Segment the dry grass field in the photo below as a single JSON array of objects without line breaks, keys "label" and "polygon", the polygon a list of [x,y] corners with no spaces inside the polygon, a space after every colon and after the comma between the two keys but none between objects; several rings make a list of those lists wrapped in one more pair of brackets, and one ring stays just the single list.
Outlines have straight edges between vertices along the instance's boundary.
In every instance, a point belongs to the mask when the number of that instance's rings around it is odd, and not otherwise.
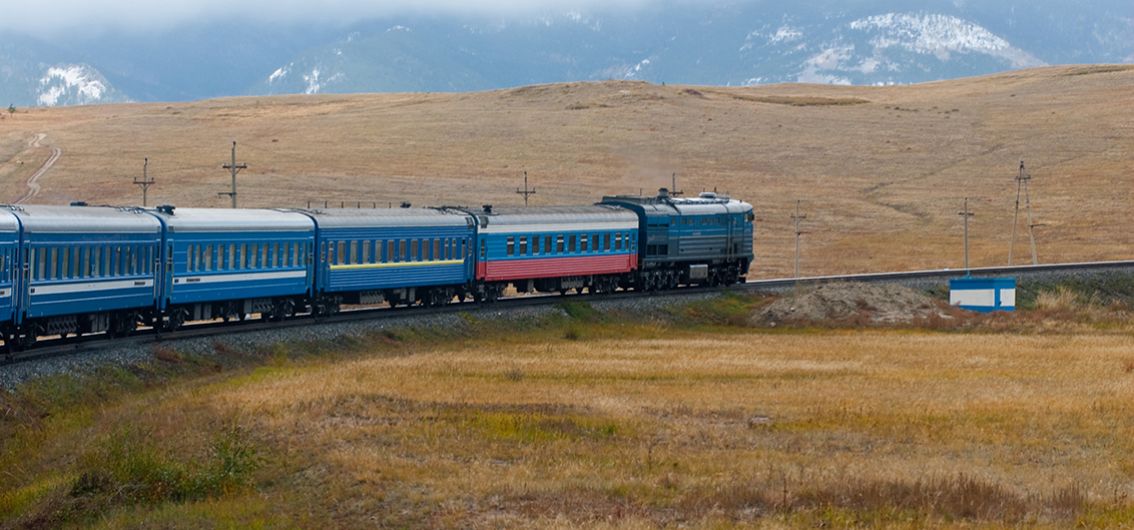
[{"label": "dry grass field", "polygon": [[[792,240],[789,215],[796,199],[802,199],[807,217],[803,268],[808,274],[960,266],[960,221],[956,214],[964,195],[974,198],[973,265],[992,265],[1006,262],[1018,161],[1025,160],[1032,174],[1040,258],[1045,262],[1129,258],[1134,237],[1132,199],[1134,162],[1134,66],[1075,66],[1013,72],[994,76],[901,87],[766,86],[747,88],[660,86],[628,82],[549,85],[471,94],[404,94],[230,98],[183,104],[136,104],[21,111],[0,121],[0,182],[9,201],[23,194],[27,177],[58,147],[63,156],[41,179],[39,202],[139,203],[139,192],[129,181],[141,171],[143,157],[150,157],[154,200],[186,206],[224,206],[228,175],[219,166],[228,160],[230,141],[240,142],[239,159],[251,167],[240,175],[242,206],[301,206],[310,201],[412,202],[418,205],[520,203],[513,191],[527,169],[537,190],[535,204],[588,202],[608,193],[651,193],[679,173],[679,187],[689,192],[715,188],[755,203],[759,213],[757,277],[781,276],[791,271]],[[28,147],[39,133],[47,135],[39,147]]]},{"label": "dry grass field", "polygon": [[788,527],[1121,527],[1134,522],[1134,349],[1126,317],[1071,323],[1056,319],[1059,307],[967,323],[973,333],[913,329],[754,329],[733,325],[760,300],[723,299],[678,310],[675,319],[661,321],[600,313],[576,304],[564,316],[521,322],[468,321],[462,330],[387,333],[340,345],[281,344],[232,366],[161,350],[152,366],[125,373],[107,372],[84,382],[45,380],[6,397],[0,480],[0,518],[13,528],[95,524],[100,527],[555,527],[648,528],[660,525]]}]

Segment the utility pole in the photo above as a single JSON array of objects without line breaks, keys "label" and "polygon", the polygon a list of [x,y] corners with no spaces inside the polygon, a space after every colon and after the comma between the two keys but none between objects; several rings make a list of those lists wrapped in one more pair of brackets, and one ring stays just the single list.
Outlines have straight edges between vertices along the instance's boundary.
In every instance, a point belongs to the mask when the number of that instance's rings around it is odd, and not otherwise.
[{"label": "utility pole", "polygon": [[1034,232],[1034,228],[1041,225],[1033,222],[1032,213],[1030,203],[1030,196],[1029,183],[1032,178],[1030,174],[1026,171],[1024,161],[1021,160],[1018,174],[1015,178],[1017,185],[1017,191],[1010,247],[1008,261],[1008,265],[1011,266],[1013,262],[1014,251],[1020,208],[1020,197],[1022,192],[1024,196],[1025,202],[1026,219],[1029,230],[1030,245],[1032,261],[1033,266],[1038,264],[1038,258]]},{"label": "utility pole", "polygon": [[239,170],[248,168],[247,164],[236,164],[236,141],[233,141],[231,159],[231,163],[229,164],[222,165],[222,169],[229,169],[231,173],[231,191],[218,193],[218,196],[230,196],[231,198],[232,208],[237,208],[237,182],[236,178]]},{"label": "utility pole", "polygon": [[683,191],[678,191],[676,184],[676,172],[673,172],[671,176],[671,180],[670,195],[674,196],[678,196],[683,195]]},{"label": "utility pole", "polygon": [[801,201],[797,199],[794,213],[791,217],[794,226],[795,242],[794,267],[794,277],[798,278],[800,275],[800,250],[801,236],[805,234],[801,229],[802,221],[806,219],[806,215],[800,213],[800,205]]},{"label": "utility pole", "polygon": [[525,207],[528,207],[529,196],[537,193],[534,187],[529,190],[528,183],[528,175],[527,171],[524,171],[524,186],[523,190],[517,188],[516,193],[524,196]]},{"label": "utility pole", "polygon": [[138,185],[143,190],[143,207],[148,206],[148,190],[155,182],[153,179],[148,177],[148,157],[144,159],[143,172],[143,176],[141,180],[134,176],[133,184]]},{"label": "utility pole", "polygon": [[966,275],[969,275],[969,219],[976,215],[968,209],[968,197],[964,197],[963,210],[957,214],[963,218],[964,234],[964,267]]}]

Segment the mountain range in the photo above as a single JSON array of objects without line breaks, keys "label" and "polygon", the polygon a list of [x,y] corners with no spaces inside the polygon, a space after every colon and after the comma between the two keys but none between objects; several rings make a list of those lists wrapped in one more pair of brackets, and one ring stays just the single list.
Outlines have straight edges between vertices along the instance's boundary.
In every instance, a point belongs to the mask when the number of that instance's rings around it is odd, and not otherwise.
[{"label": "mountain range", "polygon": [[1101,0],[1071,3],[1050,0],[985,2],[931,0],[915,3],[886,0],[819,1],[793,7],[761,0],[697,3],[676,1],[647,8],[551,12],[508,17],[464,14],[387,17],[341,26],[326,24],[189,23],[161,32],[96,32],[46,38],[14,32],[0,33],[0,102],[24,106],[49,106],[134,101],[182,101],[224,96],[402,91],[466,91],[575,80],[635,79],[653,82],[734,86],[786,82],[849,84],[905,84],[976,75],[1049,64],[1134,62],[1134,4],[1127,1]]}]

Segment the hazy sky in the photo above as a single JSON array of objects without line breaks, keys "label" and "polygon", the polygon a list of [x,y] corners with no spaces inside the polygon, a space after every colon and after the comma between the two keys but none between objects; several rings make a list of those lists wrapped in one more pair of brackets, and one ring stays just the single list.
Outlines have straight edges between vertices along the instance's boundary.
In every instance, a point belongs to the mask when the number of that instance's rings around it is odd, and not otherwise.
[{"label": "hazy sky", "polygon": [[40,33],[89,29],[94,30],[121,30],[133,28],[162,29],[182,23],[204,21],[223,18],[281,22],[348,23],[376,16],[421,13],[457,13],[512,14],[597,8],[639,7],[659,0],[37,0],[7,1],[0,13],[0,29],[16,29]]}]

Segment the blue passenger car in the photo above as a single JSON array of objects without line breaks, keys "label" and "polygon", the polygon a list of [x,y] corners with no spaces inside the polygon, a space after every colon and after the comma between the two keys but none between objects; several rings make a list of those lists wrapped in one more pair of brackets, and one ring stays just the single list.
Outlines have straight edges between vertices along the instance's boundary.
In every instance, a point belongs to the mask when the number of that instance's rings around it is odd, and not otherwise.
[{"label": "blue passenger car", "polygon": [[36,336],[77,334],[106,331],[124,333],[133,330],[139,320],[153,315],[156,298],[155,278],[160,249],[161,227],[157,220],[140,209],[96,207],[17,206],[10,209],[19,220],[22,234],[19,253],[28,269],[27,277],[19,284],[20,309],[15,318],[23,329],[26,342],[33,342]]},{"label": "blue passenger car", "polygon": [[304,212],[317,224],[319,265],[315,297],[316,312],[334,312],[340,303],[367,304],[386,302],[392,305],[420,303],[427,305],[442,305],[452,300],[454,296],[464,298],[471,283],[473,267],[471,252],[475,228],[473,219],[463,212],[445,209],[400,208],[396,209],[323,209]]},{"label": "blue passenger car", "polygon": [[305,215],[271,210],[219,209],[203,209],[160,207],[150,212],[163,224],[165,265],[162,276],[162,294],[159,305],[167,317],[166,327],[175,329],[188,320],[242,319],[254,312],[277,320],[293,314],[305,304],[313,278],[312,254],[315,234],[313,222]]},{"label": "blue passenger car", "polygon": [[6,346],[10,346],[15,331],[16,303],[16,286],[20,269],[19,264],[19,224],[17,218],[8,211],[0,211],[0,338],[5,341]]}]

